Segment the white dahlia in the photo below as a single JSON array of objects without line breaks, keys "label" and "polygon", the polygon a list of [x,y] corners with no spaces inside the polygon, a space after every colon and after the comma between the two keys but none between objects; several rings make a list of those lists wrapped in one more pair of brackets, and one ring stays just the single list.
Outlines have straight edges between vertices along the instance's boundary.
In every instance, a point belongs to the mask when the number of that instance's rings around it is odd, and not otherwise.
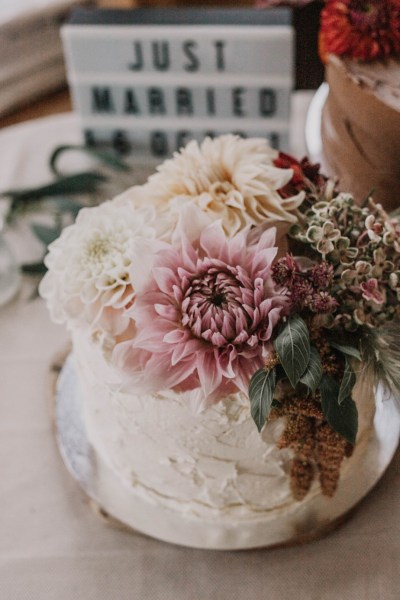
[{"label": "white dahlia", "polygon": [[[294,171],[277,167],[272,163],[278,156],[278,152],[272,149],[263,138],[243,139],[234,135],[224,135],[214,139],[206,138],[200,145],[195,141],[190,142],[186,147],[158,167],[157,171],[142,188],[142,194],[157,205],[157,210],[169,215],[170,231],[174,228],[180,208],[189,203],[194,203],[210,216],[212,220],[221,219],[224,230],[230,237],[249,224],[270,223],[274,221],[286,221],[292,223],[297,220],[293,212],[303,201],[303,192],[292,197],[283,199],[277,191],[290,181]],[[131,192],[129,190],[122,196],[128,198]]]},{"label": "white dahlia", "polygon": [[129,324],[129,320],[125,315],[125,309],[130,306],[135,295],[131,282],[132,257],[138,254],[138,247],[145,253],[150,253],[155,234],[153,224],[155,217],[154,209],[150,207],[134,210],[130,204],[110,201],[97,207],[81,209],[75,224],[64,229],[60,237],[50,245],[45,261],[48,270],[39,287],[40,295],[45,298],[54,321],[61,323],[66,322],[70,325],[77,321],[88,323],[92,328],[96,327],[113,335],[120,335]]}]

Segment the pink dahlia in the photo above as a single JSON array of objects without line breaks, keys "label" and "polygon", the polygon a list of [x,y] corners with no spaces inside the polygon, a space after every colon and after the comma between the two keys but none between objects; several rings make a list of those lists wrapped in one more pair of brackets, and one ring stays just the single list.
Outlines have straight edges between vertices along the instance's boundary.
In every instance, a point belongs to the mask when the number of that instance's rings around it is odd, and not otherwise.
[{"label": "pink dahlia", "polygon": [[249,243],[247,228],[229,239],[224,232],[220,221],[209,224],[192,242],[185,232],[191,231],[199,216],[195,209],[186,212],[186,224],[181,221],[174,245],[168,244],[156,253],[149,278],[143,277],[135,281],[136,299],[128,314],[135,321],[137,334],[133,340],[119,344],[115,350],[116,363],[132,374],[140,375],[140,382],[146,388],[154,391],[167,388],[189,392],[198,410],[219,400],[222,396],[240,390],[246,393],[249,380],[252,374],[263,365],[268,354],[270,338],[288,302],[272,280],[271,268],[278,249],[274,246],[276,232],[274,228],[264,231],[255,243]]}]

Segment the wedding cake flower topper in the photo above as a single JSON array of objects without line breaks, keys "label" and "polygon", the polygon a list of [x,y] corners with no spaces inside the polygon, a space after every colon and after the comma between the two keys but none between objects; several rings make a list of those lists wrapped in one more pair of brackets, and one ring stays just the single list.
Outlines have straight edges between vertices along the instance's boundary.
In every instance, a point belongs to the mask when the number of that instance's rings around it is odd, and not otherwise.
[{"label": "wedding cake flower topper", "polygon": [[321,14],[320,45],[320,56],[325,63],[328,53],[368,62],[377,59],[382,59],[400,55],[400,0],[327,0]]},{"label": "wedding cake flower topper", "polygon": [[349,194],[337,192],[334,182],[321,175],[318,165],[272,150],[264,140],[228,136],[192,143],[163,164],[145,185],[131,188],[115,200],[81,212],[76,220],[51,247],[45,263],[49,269],[40,287],[54,318],[86,332],[96,344],[94,332],[105,332],[112,340],[111,366],[121,373],[125,386],[153,393],[169,389],[183,396],[196,413],[232,394],[246,394],[249,398],[249,410],[260,432],[269,420],[284,418],[287,425],[277,445],[293,449],[293,460],[290,475],[293,494],[299,500],[305,496],[317,474],[324,494],[331,496],[335,492],[343,459],[350,455],[357,438],[358,410],[351,393],[358,377],[379,381],[394,394],[400,396],[400,223],[371,198],[360,208]]},{"label": "wedding cake flower topper", "polygon": [[174,243],[166,245],[156,254],[149,274],[133,274],[133,285],[136,292],[136,300],[127,314],[134,320],[139,334],[133,339],[116,347],[117,362],[130,373],[138,371],[140,386],[155,392],[165,387],[192,392],[188,397],[197,410],[202,409],[230,393],[240,391],[246,393],[251,374],[257,368],[262,368],[269,353],[269,340],[288,303],[283,289],[275,284],[272,278],[272,264],[278,250],[275,244],[275,228],[268,228],[252,243],[249,226],[229,238],[225,233],[220,220],[208,222],[194,204],[184,210],[174,235]]}]

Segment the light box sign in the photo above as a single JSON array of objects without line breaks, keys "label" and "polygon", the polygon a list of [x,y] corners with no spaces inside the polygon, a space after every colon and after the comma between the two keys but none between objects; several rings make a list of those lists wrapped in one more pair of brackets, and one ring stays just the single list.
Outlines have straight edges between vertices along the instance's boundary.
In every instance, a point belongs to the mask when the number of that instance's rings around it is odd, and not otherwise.
[{"label": "light box sign", "polygon": [[94,145],[110,144],[122,153],[140,157],[150,156],[161,158],[168,156],[190,140],[227,133],[236,133],[245,137],[265,137],[273,146],[287,149],[288,143],[291,92],[293,85],[293,29],[290,23],[291,12],[284,9],[254,10],[180,9],[92,10],[80,8],[62,30],[69,79],[75,108],[79,115],[87,143]]}]

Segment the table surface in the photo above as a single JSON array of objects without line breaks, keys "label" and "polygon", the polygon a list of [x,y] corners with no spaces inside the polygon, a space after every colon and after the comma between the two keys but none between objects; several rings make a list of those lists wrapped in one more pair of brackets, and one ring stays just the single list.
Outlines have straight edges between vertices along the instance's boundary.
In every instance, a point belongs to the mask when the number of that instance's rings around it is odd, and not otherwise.
[{"label": "table surface", "polygon": [[[68,337],[64,329],[51,323],[42,299],[29,300],[33,283],[25,280],[18,298],[0,310],[0,471],[1,475],[0,550],[0,600],[69,600],[76,598],[95,600],[110,598],[146,600],[322,600],[398,600],[400,583],[400,453],[396,454],[394,460],[379,484],[361,504],[349,521],[328,537],[308,545],[293,548],[235,552],[212,552],[177,547],[136,534],[119,530],[105,523],[90,509],[84,496],[66,471],[58,454],[50,416],[48,370],[55,353],[64,347]],[[293,150],[299,153],[304,149],[303,129],[304,115],[310,96],[298,94],[296,99],[292,135]],[[0,185],[11,176],[10,161],[0,162]],[[8,140],[14,139],[10,129]],[[65,94],[61,102],[69,101]]]}]

